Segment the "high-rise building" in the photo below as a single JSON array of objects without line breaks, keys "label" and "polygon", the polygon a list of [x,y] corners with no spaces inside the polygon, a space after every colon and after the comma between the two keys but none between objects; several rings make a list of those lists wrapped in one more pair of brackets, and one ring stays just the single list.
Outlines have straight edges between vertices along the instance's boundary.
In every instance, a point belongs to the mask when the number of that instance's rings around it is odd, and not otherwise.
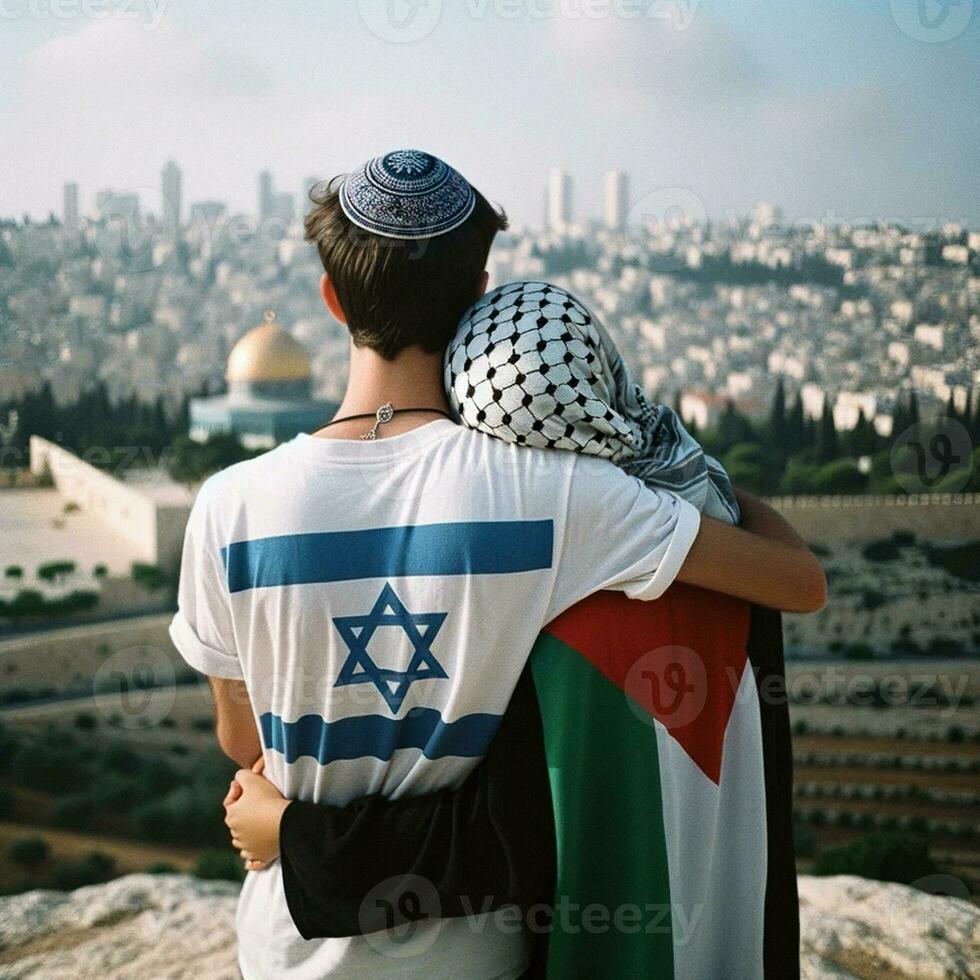
[{"label": "high-rise building", "polygon": [[572,179],[569,173],[559,168],[552,168],[549,177],[547,206],[548,226],[549,230],[560,232],[566,231],[572,220]]},{"label": "high-rise building", "polygon": [[271,173],[266,170],[259,173],[259,206],[258,211],[260,221],[264,221],[271,215],[274,203],[273,199],[274,197],[272,177]]},{"label": "high-rise building", "polygon": [[174,161],[168,161],[163,168],[161,177],[162,183],[162,216],[164,224],[180,229],[182,221],[182,175],[180,169]]},{"label": "high-rise building", "polygon": [[79,185],[73,182],[64,184],[63,197],[63,222],[66,230],[73,232],[77,230],[79,218]]},{"label": "high-rise building", "polygon": [[604,194],[603,215],[605,227],[613,231],[623,231],[626,226],[629,208],[629,178],[624,172],[617,170],[611,170],[606,172],[604,180]]}]

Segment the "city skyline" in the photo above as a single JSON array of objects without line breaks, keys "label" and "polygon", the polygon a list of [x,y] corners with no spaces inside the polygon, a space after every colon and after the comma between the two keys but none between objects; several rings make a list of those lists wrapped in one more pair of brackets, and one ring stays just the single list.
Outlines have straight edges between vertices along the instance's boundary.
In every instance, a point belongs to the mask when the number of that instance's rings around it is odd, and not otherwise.
[{"label": "city skyline", "polygon": [[[583,225],[600,225],[610,231],[681,217],[693,226],[713,219],[699,207],[700,200],[675,187],[651,194],[646,201],[631,197],[632,175],[621,169],[611,167],[584,184],[601,188],[601,197],[594,201],[589,194],[590,209],[584,213],[579,204],[579,182],[567,171],[554,165],[541,182],[544,206],[539,220],[530,220],[522,227],[562,233]],[[101,187],[88,191],[77,181],[68,181],[61,186],[60,207],[54,206],[43,216],[0,215],[0,220],[46,220],[53,215],[70,228],[82,218],[98,219],[100,213],[111,200],[113,217],[138,210],[162,220],[175,213],[181,226],[203,217],[209,224],[230,214],[228,200],[187,197],[181,167],[170,158],[162,167],[159,186],[129,189]],[[740,221],[748,217],[761,218],[765,224],[837,226],[907,226],[910,230],[945,233],[951,226],[971,231],[980,225],[953,218],[937,216],[926,223],[889,217],[836,218],[832,213],[822,218],[787,219],[782,204],[761,200],[753,203],[743,212],[730,211],[715,220]],[[277,189],[276,174],[266,167],[254,176],[257,187],[254,203],[236,213],[261,222],[271,219],[287,223],[303,216],[309,191],[324,178],[308,176],[300,182],[298,193]],[[86,192],[92,205],[86,208]]]},{"label": "city skyline", "polygon": [[980,25],[976,16],[946,39],[903,19],[904,0],[863,5],[837,3],[789,10],[771,0],[743,9],[655,4],[650,9],[665,16],[615,16],[578,16],[563,2],[552,16],[506,16],[499,2],[445,6],[430,32],[401,44],[364,13],[372,4],[250,12],[219,2],[205,8],[171,0],[154,23],[119,16],[10,19],[0,40],[0,119],[7,179],[0,189],[0,216],[43,218],[57,207],[62,184],[157,189],[162,161],[179,159],[192,200],[223,200],[235,213],[252,209],[255,173],[267,168],[293,193],[308,172],[329,176],[348,170],[367,157],[397,146],[420,146],[446,158],[510,213],[516,228],[537,223],[543,182],[526,178],[556,165],[569,172],[581,192],[581,213],[599,214],[602,172],[615,168],[630,172],[635,199],[675,187],[697,197],[710,217],[745,212],[758,201],[777,201],[789,220],[980,223],[980,205],[973,186],[980,159],[975,110],[980,64]]}]

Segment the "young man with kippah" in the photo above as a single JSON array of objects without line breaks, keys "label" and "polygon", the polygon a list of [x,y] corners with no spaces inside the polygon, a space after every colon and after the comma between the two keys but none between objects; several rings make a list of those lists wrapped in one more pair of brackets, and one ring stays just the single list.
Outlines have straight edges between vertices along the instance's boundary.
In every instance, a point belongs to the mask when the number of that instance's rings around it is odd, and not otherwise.
[{"label": "young man with kippah", "polygon": [[[350,373],[343,403],[329,426],[213,476],[202,487],[188,525],[173,640],[184,657],[213,681],[220,744],[244,766],[264,755],[265,774],[288,798],[340,806],[373,793],[396,800],[459,785],[488,752],[540,628],[582,598],[606,588],[640,599],[657,599],[675,579],[788,611],[817,608],[826,596],[822,570],[808,550],[713,521],[671,493],[653,491],[603,459],[512,446],[453,423],[443,387],[443,355],[462,312],[486,290],[488,248],[506,221],[459,173],[429,154],[405,149],[376,158],[325,190],[306,222],[324,265],[320,294],[329,310],[351,333]],[[421,920],[397,940],[385,932],[304,941],[292,922],[278,862],[247,876],[237,913],[240,963],[244,978],[403,977],[519,977],[528,965],[531,935],[502,913],[477,927],[468,919]]]}]

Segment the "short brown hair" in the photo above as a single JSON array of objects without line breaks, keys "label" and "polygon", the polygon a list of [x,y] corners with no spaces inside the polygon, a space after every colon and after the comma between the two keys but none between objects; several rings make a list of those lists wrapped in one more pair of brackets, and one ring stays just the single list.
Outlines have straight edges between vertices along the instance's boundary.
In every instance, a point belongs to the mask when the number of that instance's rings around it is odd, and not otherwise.
[{"label": "short brown hair", "polygon": [[340,207],[339,190],[343,176],[313,187],[309,195],[315,206],[304,220],[306,240],[316,245],[324,268],[334,286],[355,345],[370,348],[390,360],[404,349],[416,345],[431,353],[443,351],[453,337],[461,314],[475,301],[478,282],[495,235],[508,227],[505,212],[495,210],[478,190],[472,214],[459,227],[443,235],[417,240],[394,239],[370,233],[353,224]]}]

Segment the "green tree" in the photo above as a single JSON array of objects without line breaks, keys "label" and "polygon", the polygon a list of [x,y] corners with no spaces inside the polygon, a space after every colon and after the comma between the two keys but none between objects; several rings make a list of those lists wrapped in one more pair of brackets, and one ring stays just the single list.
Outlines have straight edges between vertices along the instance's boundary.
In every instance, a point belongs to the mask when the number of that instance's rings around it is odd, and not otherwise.
[{"label": "green tree", "polygon": [[823,463],[828,463],[838,458],[840,454],[833,414],[833,406],[829,396],[825,395],[819,425],[817,444],[818,460]]},{"label": "green tree", "polygon": [[767,476],[771,471],[763,448],[755,442],[743,442],[732,447],[723,457],[723,462],[733,485],[752,493],[763,493],[767,488]]},{"label": "green tree", "polygon": [[44,838],[33,836],[14,838],[7,846],[6,855],[10,860],[25,867],[35,867],[45,861],[50,856],[50,846]]},{"label": "green tree", "polygon": [[854,428],[847,433],[844,440],[848,453],[853,457],[872,456],[877,448],[877,434],[872,423],[866,418],[862,409],[860,409]]},{"label": "green tree", "polygon": [[782,378],[779,378],[776,389],[770,409],[767,426],[770,444],[779,454],[784,455],[791,451],[791,447],[787,443],[787,423],[785,386]]},{"label": "green tree", "polygon": [[785,429],[786,449],[788,455],[795,455],[807,446],[806,435],[806,423],[801,396],[799,392],[787,414]]},{"label": "green tree", "polygon": [[134,582],[140,583],[150,590],[159,589],[168,583],[168,578],[166,574],[159,566],[144,562],[134,561],[131,565],[131,576]]},{"label": "green tree", "polygon": [[179,873],[179,869],[169,862],[163,861],[158,861],[152,863],[145,868],[145,873],[157,875],[164,874],[170,874]]},{"label": "green tree", "polygon": [[257,456],[258,452],[247,450],[233,433],[220,433],[212,435],[205,443],[199,443],[186,436],[181,436],[174,440],[172,453],[168,467],[171,477],[178,482],[193,484],[201,481],[211,474],[237,462]]},{"label": "green tree", "polygon": [[233,851],[210,849],[201,853],[196,862],[193,873],[196,877],[207,880],[227,880],[240,882],[244,880],[244,869],[240,859]]},{"label": "green tree", "polygon": [[813,873],[817,875],[849,874],[876,880],[910,884],[924,877],[942,872],[929,856],[927,840],[917,835],[903,832],[878,832],[837,847],[829,848],[821,852],[814,862]]},{"label": "green tree", "polygon": [[95,851],[82,858],[62,863],[51,875],[50,886],[60,890],[71,890],[89,885],[102,883],[110,879],[115,872],[115,859],[103,853]]},{"label": "green tree", "polygon": [[77,830],[87,830],[94,829],[100,809],[90,794],[86,792],[67,796],[57,802],[52,811],[52,822],[55,826]]},{"label": "green tree", "polygon": [[790,495],[805,495],[813,492],[812,488],[814,478],[819,469],[818,465],[800,456],[797,456],[789,460],[780,481],[780,492]]},{"label": "green tree", "polygon": [[866,475],[860,472],[854,460],[845,458],[833,460],[820,467],[813,475],[811,481],[811,489],[814,494],[858,494],[864,492],[867,487],[868,479]]},{"label": "green tree", "polygon": [[729,400],[719,420],[718,427],[718,441],[722,453],[740,443],[755,441],[755,435],[748,419],[740,413],[733,401]]}]

